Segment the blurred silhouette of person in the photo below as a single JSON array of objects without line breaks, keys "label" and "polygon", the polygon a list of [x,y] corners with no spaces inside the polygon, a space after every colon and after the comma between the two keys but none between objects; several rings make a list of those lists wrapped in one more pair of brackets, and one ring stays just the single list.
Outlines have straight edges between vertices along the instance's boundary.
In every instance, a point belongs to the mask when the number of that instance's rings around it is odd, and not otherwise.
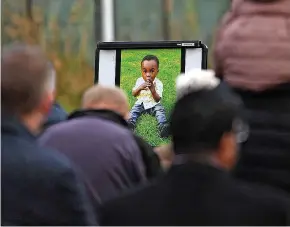
[{"label": "blurred silhouette of person", "polygon": [[[224,84],[220,83],[212,71],[193,70],[187,74],[179,76],[177,80],[177,102],[173,110],[170,122],[173,147],[175,153],[174,164],[164,178],[134,192],[109,202],[101,207],[101,225],[144,226],[185,226],[205,225],[209,226],[240,225],[287,225],[289,220],[289,198],[268,189],[248,185],[238,181],[230,176],[229,171],[236,163],[238,145],[246,140],[248,134],[247,125],[244,120],[241,100]],[[183,125],[187,126],[185,130]]]},{"label": "blurred silhouette of person", "polygon": [[18,44],[10,47],[5,47],[1,59],[1,86],[2,98],[1,106],[2,110],[1,127],[2,138],[1,157],[1,190],[2,225],[19,225],[23,226],[42,225],[54,226],[75,225],[96,225],[96,220],[90,203],[83,184],[80,180],[78,175],[72,167],[71,163],[63,156],[53,150],[42,148],[37,145],[36,138],[49,111],[53,102],[54,75],[47,66],[47,60],[44,55],[38,47]]},{"label": "blurred silhouette of person", "polygon": [[286,0],[233,0],[231,8],[224,17],[218,30],[214,50],[214,59],[216,75],[222,78],[233,87],[254,91],[261,91],[272,88],[280,84],[290,83],[290,41],[290,28],[289,24],[290,8],[290,1]]},{"label": "blurred silhouette of person", "polygon": [[[44,130],[53,125],[61,122],[66,120],[68,115],[67,113],[61,105],[55,100],[48,115],[47,119],[45,122],[43,126],[43,130]],[[56,71],[52,63],[50,62],[48,62],[48,66],[55,75],[56,78]]]},{"label": "blurred silhouette of person", "polygon": [[271,185],[286,190],[284,191],[290,192],[290,89],[290,0],[233,0],[231,9],[225,16],[218,31],[216,43],[214,50],[215,66],[217,75],[230,85],[242,98],[247,110],[251,132],[248,141],[243,146],[240,160],[235,171],[235,175],[240,178],[253,182]]},{"label": "blurred silhouette of person", "polygon": [[[85,114],[90,115],[96,116],[113,122],[118,124],[126,128],[130,128],[127,121],[130,115],[129,110],[129,105],[127,97],[123,90],[117,87],[97,85],[86,94],[86,97],[84,97],[83,108],[86,109]],[[146,141],[136,134],[132,133],[133,136],[141,152],[143,161],[145,166],[146,174],[147,178],[151,179],[159,176],[163,173],[162,168],[160,164],[159,156],[155,153],[152,147]],[[70,118],[73,118],[78,115],[85,112],[82,110],[71,114]]]},{"label": "blurred silhouette of person", "polygon": [[[39,139],[40,144],[57,149],[68,157],[83,170],[93,190],[99,195],[101,202],[108,200],[117,196],[124,191],[146,182],[145,168],[142,159],[141,153],[133,136],[131,130],[125,128],[118,122],[129,116],[129,107],[127,102],[127,98],[120,90],[114,89],[106,89],[99,85],[90,88],[84,93],[82,103],[82,109],[76,111],[69,116],[67,121],[55,125],[47,129]],[[100,110],[95,110],[97,105]]]}]

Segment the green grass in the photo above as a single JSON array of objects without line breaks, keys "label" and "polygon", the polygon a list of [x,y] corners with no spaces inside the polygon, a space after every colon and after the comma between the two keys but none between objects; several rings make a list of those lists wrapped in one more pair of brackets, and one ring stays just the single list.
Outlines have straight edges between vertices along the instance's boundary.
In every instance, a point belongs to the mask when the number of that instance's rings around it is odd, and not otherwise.
[{"label": "green grass", "polygon": [[[165,107],[167,119],[174,104],[176,98],[175,85],[175,80],[177,76],[180,72],[180,61],[181,55],[180,50],[176,49],[165,49],[161,50],[126,50],[122,51],[121,62],[121,88],[124,89],[127,94],[129,99],[130,107],[132,107],[136,101],[136,98],[132,96],[132,89],[136,82],[137,78],[141,77],[141,72],[140,63],[142,59],[145,55],[151,54],[156,55],[159,59],[160,63],[159,68],[159,73],[156,78],[160,79],[163,84],[163,95],[161,103]],[[152,145],[155,146],[168,143],[171,139],[164,139],[160,138],[155,117],[147,114],[145,114],[140,116],[137,122],[136,132],[146,140]]]}]

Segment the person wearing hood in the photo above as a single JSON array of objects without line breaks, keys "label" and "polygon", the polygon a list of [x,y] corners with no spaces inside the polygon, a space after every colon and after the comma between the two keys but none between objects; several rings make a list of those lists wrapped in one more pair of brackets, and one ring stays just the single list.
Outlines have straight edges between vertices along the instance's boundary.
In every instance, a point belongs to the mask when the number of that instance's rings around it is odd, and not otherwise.
[{"label": "person wearing hood", "polygon": [[290,193],[290,97],[290,0],[233,0],[231,8],[224,17],[218,30],[214,50],[214,59],[216,74],[232,87],[242,98],[246,108],[251,130],[249,140],[244,145],[241,152],[241,158],[234,172],[237,177],[253,182],[265,184],[280,188]]}]

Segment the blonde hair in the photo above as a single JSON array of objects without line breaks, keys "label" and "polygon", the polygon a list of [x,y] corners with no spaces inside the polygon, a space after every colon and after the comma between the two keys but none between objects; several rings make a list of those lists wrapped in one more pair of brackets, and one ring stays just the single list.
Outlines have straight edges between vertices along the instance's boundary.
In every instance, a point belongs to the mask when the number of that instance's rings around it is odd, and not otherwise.
[{"label": "blonde hair", "polygon": [[177,98],[178,100],[192,92],[194,92],[202,90],[211,90],[215,88],[220,84],[220,80],[219,79],[215,77],[215,72],[212,70],[193,69],[187,73],[183,74],[181,74],[177,77],[176,82]]}]

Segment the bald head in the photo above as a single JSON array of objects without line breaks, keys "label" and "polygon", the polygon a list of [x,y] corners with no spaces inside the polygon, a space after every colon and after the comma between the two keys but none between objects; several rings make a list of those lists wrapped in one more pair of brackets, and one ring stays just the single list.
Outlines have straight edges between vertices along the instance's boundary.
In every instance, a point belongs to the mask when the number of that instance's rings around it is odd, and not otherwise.
[{"label": "bald head", "polygon": [[54,76],[47,63],[47,59],[41,49],[35,46],[21,45],[13,45],[4,48],[1,59],[1,83],[2,101],[1,105],[4,110],[14,114],[29,114],[40,105],[42,99],[45,92],[46,91],[54,89]]},{"label": "bald head", "polygon": [[104,109],[113,111],[120,114],[120,115],[126,119],[128,118],[129,112],[129,106],[127,97],[125,93],[120,88],[116,87],[112,87],[100,85],[95,85],[87,90],[83,95],[82,106],[83,109]]}]

